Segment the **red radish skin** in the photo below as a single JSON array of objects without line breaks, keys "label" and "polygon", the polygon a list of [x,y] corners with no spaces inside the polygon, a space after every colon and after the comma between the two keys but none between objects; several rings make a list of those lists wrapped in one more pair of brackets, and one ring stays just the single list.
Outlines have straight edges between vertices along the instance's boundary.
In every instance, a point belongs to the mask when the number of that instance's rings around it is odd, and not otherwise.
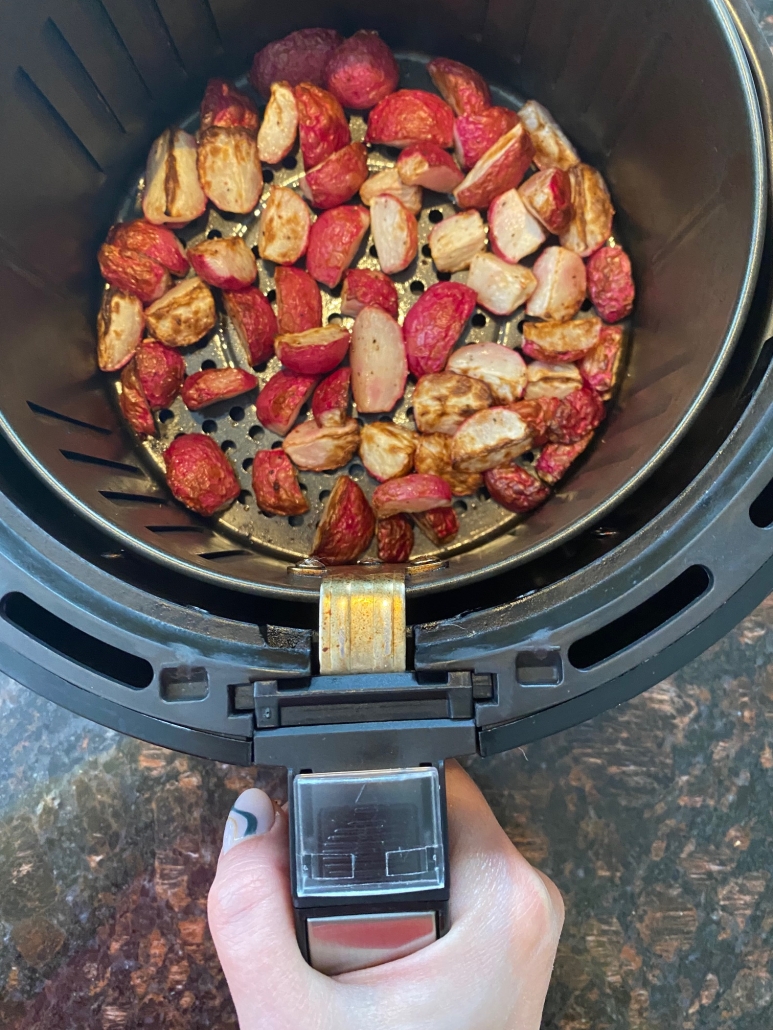
[{"label": "red radish skin", "polygon": [[489,88],[484,78],[475,70],[459,62],[446,58],[436,58],[429,62],[428,70],[434,84],[438,91],[457,117],[463,115],[480,113],[491,106],[491,97]]},{"label": "red radish skin", "polygon": [[344,565],[353,563],[369,546],[373,539],[375,528],[375,517],[366,497],[358,485],[349,476],[341,476],[337,480],[328,500],[313,543],[312,555],[328,565]]},{"label": "red radish skin", "polygon": [[539,361],[551,363],[568,363],[580,360],[600,342],[602,325],[599,319],[591,317],[567,322],[548,321],[542,322],[525,322],[522,327],[523,335],[522,353]]},{"label": "red radish skin", "polygon": [[476,343],[458,349],[452,353],[446,366],[446,370],[481,381],[488,387],[495,404],[505,405],[513,403],[522,397],[527,383],[527,367],[520,354],[516,351],[493,342]]},{"label": "red radish skin", "polygon": [[175,498],[187,507],[205,517],[211,516],[229,507],[240,495],[240,484],[230,463],[214,440],[202,434],[186,434],[174,439],[164,453],[167,483]]},{"label": "red radish skin", "polygon": [[343,40],[336,30],[325,28],[304,28],[268,44],[255,54],[249,76],[251,84],[262,96],[269,98],[271,83],[285,79],[291,86],[296,86],[305,80],[320,86],[324,86],[325,70],[331,57]]},{"label": "red radish skin", "polygon": [[188,256],[194,271],[204,282],[225,290],[239,290],[251,285],[257,276],[257,266],[255,258],[250,249],[242,238],[238,237],[207,239],[187,249]]},{"label": "red radish skin", "polygon": [[154,225],[143,219],[139,219],[126,223],[119,223],[111,227],[106,242],[122,248],[138,252],[159,263],[172,274],[179,277],[186,275],[190,267],[182,244],[174,232],[164,226]]},{"label": "red radish skin", "polygon": [[402,148],[418,142],[431,142],[443,148],[450,148],[453,143],[453,129],[454,117],[452,109],[437,95],[414,89],[403,89],[390,94],[374,107],[369,116],[365,142]]},{"label": "red radish skin", "polygon": [[419,513],[442,507],[449,507],[452,502],[451,488],[446,481],[436,476],[413,473],[402,478],[390,480],[378,486],[374,491],[372,499],[373,509],[378,519],[401,513]]},{"label": "red radish skin", "polygon": [[484,250],[486,245],[486,227],[478,210],[470,210],[446,218],[436,224],[430,233],[429,244],[433,261],[439,271],[452,273],[469,267],[475,255]]},{"label": "red radish skin", "polygon": [[362,143],[354,142],[333,154],[320,164],[306,172],[300,183],[301,190],[314,207],[324,210],[344,204],[358,192],[368,177],[367,150]]},{"label": "red radish skin", "polygon": [[560,444],[574,444],[599,426],[605,415],[604,403],[596,392],[585,388],[574,391],[564,398],[559,400],[555,412],[548,424],[548,442]]},{"label": "red radish skin", "polygon": [[413,527],[409,519],[402,514],[398,514],[378,521],[376,529],[378,558],[383,562],[390,564],[400,564],[408,561],[414,545],[414,536]]},{"label": "red radish skin", "polygon": [[456,119],[454,126],[454,151],[459,165],[466,171],[472,168],[497,141],[518,124],[518,117],[516,113],[504,107],[491,107],[484,112],[466,115]]},{"label": "red radish skin", "polygon": [[348,419],[341,425],[320,426],[313,420],[304,422],[292,429],[283,442],[283,448],[295,465],[302,470],[315,471],[328,471],[347,465],[358,449],[360,430],[356,420]]},{"label": "red radish skin", "polygon": [[404,270],[415,259],[418,249],[418,224],[415,216],[395,197],[389,194],[382,194],[374,198],[371,204],[371,228],[380,266],[384,274],[394,274]]},{"label": "red radish skin", "polygon": [[539,249],[548,237],[540,223],[529,213],[515,188],[504,192],[493,200],[488,210],[489,239],[493,253],[500,258],[516,265],[525,257]]},{"label": "red radish skin", "polygon": [[495,198],[506,191],[519,185],[530,165],[534,156],[533,145],[521,122],[519,120],[514,127],[504,135],[481,157],[454,192],[454,199],[461,208],[487,208]]},{"label": "red radish skin", "polygon": [[476,292],[478,304],[495,315],[508,316],[523,305],[533,294],[538,284],[534,273],[524,266],[511,264],[488,252],[479,252],[472,260],[466,284]]},{"label": "red radish skin", "polygon": [[283,334],[295,334],[322,326],[322,297],[318,285],[307,271],[295,267],[283,266],[275,269],[275,280],[278,333]]},{"label": "red radish skin", "polygon": [[298,261],[306,252],[312,220],[311,212],[302,197],[287,187],[272,186],[260,221],[258,242],[259,254],[262,259],[281,265],[291,265]]},{"label": "red radish skin", "polygon": [[260,392],[256,404],[256,414],[258,419],[266,429],[280,436],[285,436],[295,423],[303,406],[310,397],[319,380],[319,376],[300,375],[281,368],[266,384]]},{"label": "red radish skin", "polygon": [[122,292],[135,295],[143,304],[149,304],[161,297],[171,287],[171,278],[168,270],[159,263],[139,252],[105,242],[100,248],[98,255],[98,263],[103,277],[112,286]]},{"label": "red radish skin", "polygon": [[408,370],[403,330],[393,318],[380,307],[367,306],[356,317],[352,333],[350,360],[352,375],[352,390],[358,410],[363,413],[377,413],[391,411],[404,394]]},{"label": "red radish skin", "polygon": [[417,435],[414,431],[392,423],[374,422],[365,425],[361,430],[359,446],[359,456],[365,468],[372,477],[381,482],[407,475],[412,471],[415,451],[417,443]]},{"label": "red radish skin", "polygon": [[594,390],[605,400],[609,400],[616,382],[622,356],[623,332],[622,327],[604,325],[601,330],[599,343],[580,360],[577,367],[585,385]]},{"label": "red radish skin", "polygon": [[319,426],[343,425],[347,420],[350,396],[351,368],[340,368],[335,371],[325,378],[316,388],[312,400],[312,415]]},{"label": "red radish skin", "polygon": [[551,492],[548,486],[526,469],[517,464],[488,471],[484,477],[487,490],[493,499],[503,507],[515,514],[524,514],[535,509],[547,500]]},{"label": "red radish skin", "polygon": [[142,389],[150,407],[154,410],[168,408],[179,394],[186,374],[185,363],[179,352],[151,339],[145,339],[135,353],[136,370]]},{"label": "red radish skin", "polygon": [[288,155],[294,146],[298,130],[298,110],[293,89],[287,81],[271,83],[271,92],[257,138],[258,154],[261,161],[270,164],[278,164]]},{"label": "red radish skin", "polygon": [[381,100],[396,89],[399,78],[399,68],[390,48],[380,38],[376,31],[360,30],[340,45],[331,57],[326,69],[325,76],[327,89],[335,96],[344,107],[356,110],[368,110]]},{"label": "red radish skin", "polygon": [[206,210],[207,198],[201,187],[197,167],[197,145],[194,137],[180,129],[166,129],[153,143],[147,160],[145,172],[145,185],[142,202],[143,213],[148,222],[159,225],[165,224],[172,228],[180,228],[199,217]]},{"label": "red radish skin", "polygon": [[97,352],[99,368],[103,371],[117,371],[130,361],[142,340],[145,323],[145,318],[141,301],[135,296],[111,288],[104,292],[97,320]]},{"label": "red radish skin", "polygon": [[292,371],[307,375],[318,375],[330,372],[340,364],[349,349],[350,341],[350,333],[345,327],[333,323],[326,326],[312,329],[300,333],[279,335],[275,341],[275,353],[284,366]]},{"label": "red radish skin", "polygon": [[560,237],[560,245],[584,258],[588,258],[604,244],[611,235],[615,211],[604,179],[596,169],[584,164],[577,164],[569,170],[573,211],[573,216],[566,230]]},{"label": "red radish skin", "polygon": [[296,470],[283,450],[279,449],[257,451],[252,466],[252,485],[256,502],[261,511],[269,514],[285,516],[302,515],[310,509],[304,493],[300,488]]},{"label": "red radish skin", "polygon": [[273,343],[278,331],[277,319],[267,299],[256,286],[237,291],[223,291],[223,301],[237,336],[248,356],[250,364],[254,366],[264,363],[273,355]]},{"label": "red radish skin", "polygon": [[413,516],[415,521],[422,531],[431,541],[437,547],[445,546],[451,543],[458,534],[459,528],[459,523],[457,515],[453,508],[438,508]]},{"label": "red radish skin", "polygon": [[137,370],[136,358],[123,368],[121,375],[121,391],[119,402],[122,413],[135,433],[140,436],[151,436],[156,435],[156,428],[149,403],[145,395]]},{"label": "red radish skin", "polygon": [[586,298],[587,290],[587,281],[585,265],[577,255],[561,247],[549,247],[542,252],[533,266],[533,274],[536,279],[536,286],[532,291],[526,306],[526,313],[531,316],[548,320],[564,322],[573,319],[580,309]]},{"label": "red radish skin", "polygon": [[298,112],[298,128],[301,152],[305,169],[310,169],[321,163],[351,142],[349,125],[340,103],[331,93],[309,82],[302,82],[295,87],[295,95]]},{"label": "red radish skin", "polygon": [[536,472],[543,481],[551,485],[555,484],[563,477],[579,455],[585,451],[593,438],[593,433],[589,433],[576,443],[568,445],[550,444],[544,447],[534,467]]},{"label": "red radish skin", "polygon": [[511,409],[504,407],[494,407],[475,413],[461,425],[452,439],[451,455],[454,468],[464,472],[485,472],[513,460],[532,446],[532,436],[526,423]]},{"label": "red radish skin", "polygon": [[519,116],[525,125],[534,145],[536,166],[541,169],[558,168],[567,171],[579,162],[579,157],[571,144],[549,112],[536,101],[530,100],[519,110]]},{"label": "red radish skin", "polygon": [[420,186],[407,186],[400,177],[396,167],[390,167],[368,177],[360,189],[360,198],[365,205],[370,207],[374,198],[385,193],[396,197],[412,214],[419,215],[423,202],[423,193]]},{"label": "red radish skin", "polygon": [[198,410],[218,402],[231,399],[256,388],[258,381],[254,375],[244,370],[236,368],[203,369],[187,377],[183,385],[182,392],[183,403],[191,410]]},{"label": "red radish skin", "polygon": [[452,349],[460,337],[476,305],[476,292],[463,284],[451,281],[433,284],[419,298],[405,317],[404,330],[409,369],[417,377],[442,370]]},{"label": "red radish skin", "polygon": [[151,335],[168,346],[181,347],[195,343],[203,337],[216,325],[217,315],[213,296],[209,287],[199,277],[191,277],[180,282],[145,310],[145,316],[148,329]]},{"label": "red radish skin", "polygon": [[588,289],[590,298],[601,318],[608,323],[620,322],[631,314],[635,297],[635,289],[629,257],[621,247],[601,247],[587,262]]},{"label": "red radish skin", "polygon": [[247,129],[213,126],[200,135],[197,156],[197,169],[200,183],[208,199],[222,211],[244,214],[249,214],[255,209],[263,189],[262,168],[253,133]]},{"label": "red radish skin", "polygon": [[418,186],[442,193],[451,193],[465,177],[450,154],[436,144],[428,142],[421,142],[406,147],[401,153],[397,162],[397,171],[402,182],[409,186]]},{"label": "red radish skin", "polygon": [[560,404],[560,398],[553,396],[544,396],[539,398],[520,401],[510,406],[510,410],[516,413],[527,426],[532,438],[532,446],[543,447],[549,440],[549,426],[555,416]]},{"label": "red radish skin", "polygon": [[346,205],[324,211],[311,228],[306,259],[307,270],[316,280],[332,289],[338,286],[345,271],[353,261],[370,224],[370,214],[366,207],[355,205]]},{"label": "red radish skin", "polygon": [[422,433],[442,433],[453,435],[466,419],[475,413],[491,406],[492,396],[486,384],[478,380],[450,372],[441,372],[422,376],[417,382],[412,399],[414,416],[418,430]]},{"label": "red radish skin", "polygon": [[213,78],[208,81],[200,108],[200,134],[212,126],[225,127],[240,127],[248,130],[254,134],[258,131],[260,120],[258,110],[250,97],[222,78]]},{"label": "red radish skin", "polygon": [[343,316],[356,317],[364,307],[371,306],[380,307],[393,318],[397,319],[399,308],[399,300],[396,288],[391,279],[379,270],[354,268],[345,271],[341,298],[341,312]]},{"label": "red radish skin", "polygon": [[483,481],[480,473],[462,473],[453,469],[451,458],[452,437],[445,434],[419,434],[414,461],[414,468],[417,473],[439,476],[448,482],[454,496],[467,496],[474,493],[481,488]]}]

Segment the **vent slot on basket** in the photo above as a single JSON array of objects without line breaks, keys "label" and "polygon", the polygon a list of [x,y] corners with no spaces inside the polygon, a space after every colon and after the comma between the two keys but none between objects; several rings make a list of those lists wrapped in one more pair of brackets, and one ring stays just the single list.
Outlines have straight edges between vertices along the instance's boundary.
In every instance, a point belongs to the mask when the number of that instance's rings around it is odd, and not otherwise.
[{"label": "vent slot on basket", "polygon": [[2,613],[6,620],[27,635],[74,662],[134,689],[146,688],[153,680],[153,668],[149,662],[121,649],[100,640],[62,620],[19,591],[5,595],[2,601]]},{"label": "vent slot on basket", "polygon": [[136,466],[98,456],[85,454],[81,452],[73,451],[63,449],[59,452],[69,461],[100,466],[129,474],[140,475],[144,476],[144,472]]},{"label": "vent slot on basket", "polygon": [[46,417],[55,419],[77,427],[93,431],[100,434],[107,435],[111,435],[111,430],[58,412],[28,400],[27,405],[33,413]]},{"label": "vent slot on basket", "polygon": [[711,585],[711,574],[702,566],[696,565],[690,567],[645,602],[591,634],[574,642],[567,651],[569,660],[576,669],[589,669],[632,646],[679,614],[704,595]]},{"label": "vent slot on basket", "polygon": [[749,509],[749,516],[753,524],[757,527],[763,529],[769,528],[773,523],[773,478],[763,489],[752,503]]}]

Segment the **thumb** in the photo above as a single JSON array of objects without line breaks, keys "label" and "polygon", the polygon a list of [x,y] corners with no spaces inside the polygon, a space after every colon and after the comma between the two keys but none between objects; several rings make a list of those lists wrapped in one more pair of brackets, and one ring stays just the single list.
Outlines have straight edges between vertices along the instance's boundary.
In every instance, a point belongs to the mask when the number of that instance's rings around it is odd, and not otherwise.
[{"label": "thumb", "polygon": [[284,811],[278,810],[263,791],[253,788],[241,794],[232,808],[225,830],[223,849],[208,900],[208,916],[211,933],[238,1013],[242,1030],[255,1026],[277,1028],[292,1026],[292,999],[308,997],[316,973],[304,962],[296,940],[290,892],[287,817]]}]

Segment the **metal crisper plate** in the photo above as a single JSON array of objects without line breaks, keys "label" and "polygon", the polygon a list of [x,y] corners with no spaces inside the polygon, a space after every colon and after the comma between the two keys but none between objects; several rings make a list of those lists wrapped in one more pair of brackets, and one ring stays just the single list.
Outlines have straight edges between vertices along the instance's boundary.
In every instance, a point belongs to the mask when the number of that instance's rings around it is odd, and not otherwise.
[{"label": "metal crisper plate", "polygon": [[[251,491],[251,466],[256,451],[281,446],[281,438],[260,426],[255,414],[255,394],[251,393],[197,412],[188,411],[180,397],[157,418],[159,437],[138,444],[161,480],[164,474],[163,451],[179,433],[204,432],[210,434],[234,464],[244,488],[238,502],[216,519],[219,528],[243,544],[293,562],[309,555],[324,503],[338,476],[347,473],[357,481],[369,498],[378,483],[365,471],[357,456],[345,467],[323,473],[301,472],[298,477],[311,509],[304,515],[285,517],[267,515],[258,509]],[[210,207],[206,215],[179,233],[187,245],[215,235],[243,237],[258,258],[259,276],[257,283],[270,301],[274,300],[274,264],[259,260],[257,246],[260,217],[272,184],[297,188],[303,172],[297,146],[281,165],[264,172],[267,181],[257,210],[249,216],[224,214]],[[412,558],[443,558],[470,549],[513,527],[522,517],[513,515],[489,499],[484,488],[479,493],[453,501],[461,529],[450,547],[438,548],[417,528]],[[458,210],[447,196],[424,191],[424,206],[419,217],[419,256],[406,271],[394,277],[400,300],[400,322],[423,290],[443,277],[465,282],[468,272],[439,276],[430,256],[428,237],[435,223]],[[220,303],[218,325],[201,343],[182,350],[189,375],[203,368],[234,366],[250,369],[249,361]],[[478,308],[459,344],[493,341],[512,347],[520,345],[521,308],[508,318],[498,318]],[[401,86],[427,86],[426,56],[400,55]],[[361,423],[382,420],[415,428],[411,406],[413,383],[409,381],[405,395],[392,414],[359,416]],[[332,291],[321,285],[324,322],[339,321],[351,329],[354,319],[340,315],[340,287]],[[142,216],[141,199],[144,180],[139,177],[118,215],[121,221]],[[380,268],[370,234],[366,234],[354,265],[363,268]],[[380,147],[369,154],[369,168],[373,173],[395,164],[396,152]],[[276,357],[256,370],[261,388],[281,366]],[[522,105],[514,95],[495,89],[495,102],[516,109]],[[362,115],[351,116],[352,139],[363,140],[366,126]],[[195,132],[197,114],[183,126]],[[113,389],[120,392],[120,378],[112,378]],[[376,557],[375,540],[367,554]]]}]

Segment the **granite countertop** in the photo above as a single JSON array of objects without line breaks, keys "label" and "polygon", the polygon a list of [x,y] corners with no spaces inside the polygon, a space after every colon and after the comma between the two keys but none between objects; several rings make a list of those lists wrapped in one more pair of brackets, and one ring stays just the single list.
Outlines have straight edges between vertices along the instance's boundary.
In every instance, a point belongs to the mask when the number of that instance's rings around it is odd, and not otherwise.
[{"label": "granite countertop", "polygon": [[[728,636],[682,671],[628,704],[554,738],[468,766],[512,839],[529,859],[556,879],[566,899],[567,918],[543,1025],[546,1030],[765,1030],[773,1022],[773,596]],[[198,1030],[237,1027],[235,1013],[206,925],[206,895],[215,870],[224,820],[235,796],[257,780],[277,797],[284,787],[276,770],[241,769],[193,759],[125,737],[78,718],[0,676],[0,1026],[7,1030]],[[773,43],[773,0],[758,0],[753,4],[768,39]]]}]

